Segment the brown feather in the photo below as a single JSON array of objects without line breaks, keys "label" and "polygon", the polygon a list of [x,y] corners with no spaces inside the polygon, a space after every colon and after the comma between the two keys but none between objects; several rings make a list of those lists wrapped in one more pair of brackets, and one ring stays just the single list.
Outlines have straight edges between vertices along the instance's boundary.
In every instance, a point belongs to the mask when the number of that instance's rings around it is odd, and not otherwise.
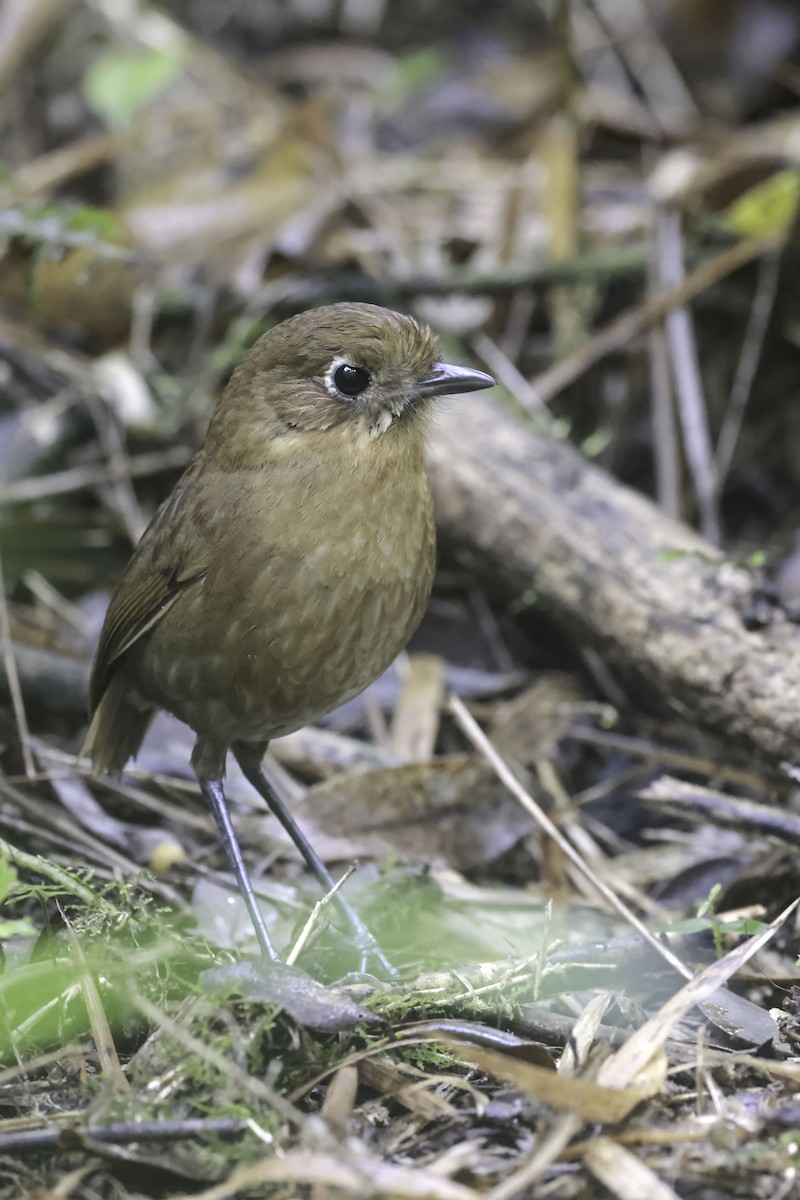
[{"label": "brown feather", "polygon": [[164,539],[158,535],[171,522],[180,527],[200,464],[195,457],[173,492],[157,510],[114,592],[106,616],[92,670],[89,693],[90,715],[95,713],[110,683],[116,666],[124,654],[167,613],[187,585],[202,577],[205,570],[202,545],[197,545],[197,539],[184,535],[184,539]]},{"label": "brown feather", "polygon": [[91,756],[93,773],[120,772],[129,758],[136,756],[155,713],[155,709],[145,710],[136,707],[131,703],[127,681],[122,673],[111,677],[94,714],[80,753]]},{"label": "brown feather", "polygon": [[139,578],[127,579],[126,588],[115,593],[108,611],[93,667],[90,685],[90,713],[95,713],[108,688],[116,665],[124,654],[168,612],[188,584],[204,574],[201,569],[185,578],[167,579],[162,572],[146,574]]}]

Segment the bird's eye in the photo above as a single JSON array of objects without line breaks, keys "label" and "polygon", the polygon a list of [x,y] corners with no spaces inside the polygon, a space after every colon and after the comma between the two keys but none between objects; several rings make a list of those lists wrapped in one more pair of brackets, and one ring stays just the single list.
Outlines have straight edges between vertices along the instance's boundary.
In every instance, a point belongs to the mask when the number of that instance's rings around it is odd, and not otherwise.
[{"label": "bird's eye", "polygon": [[361,394],[369,387],[371,380],[369,373],[362,368],[344,363],[337,367],[332,376],[335,387],[343,395],[349,398],[353,398]]}]

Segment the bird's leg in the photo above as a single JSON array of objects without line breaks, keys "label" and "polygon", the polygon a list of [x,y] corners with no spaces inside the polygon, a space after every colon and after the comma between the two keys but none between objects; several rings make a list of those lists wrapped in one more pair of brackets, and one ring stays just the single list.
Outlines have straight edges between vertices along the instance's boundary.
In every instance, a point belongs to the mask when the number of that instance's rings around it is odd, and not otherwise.
[{"label": "bird's leg", "polygon": [[[256,747],[242,743],[234,743],[232,750],[245,776],[262,797],[288,834],[311,871],[327,893],[335,887],[334,880],[308,840],[293,818],[284,801],[264,772],[262,761],[267,746]],[[397,975],[396,971],[380,949],[371,932],[340,892],[336,892],[333,900],[342,916],[356,935],[362,953],[361,970],[365,972],[368,956],[373,956],[388,974]]]},{"label": "bird's leg", "polygon": [[232,867],[255,933],[263,957],[273,962],[280,962],[280,957],[270,936],[248,872],[242,854],[232,822],[223,787],[224,759],[225,753],[223,749],[220,763],[211,768],[209,748],[198,739],[192,758],[192,762],[203,794],[214,816],[226,854]]}]

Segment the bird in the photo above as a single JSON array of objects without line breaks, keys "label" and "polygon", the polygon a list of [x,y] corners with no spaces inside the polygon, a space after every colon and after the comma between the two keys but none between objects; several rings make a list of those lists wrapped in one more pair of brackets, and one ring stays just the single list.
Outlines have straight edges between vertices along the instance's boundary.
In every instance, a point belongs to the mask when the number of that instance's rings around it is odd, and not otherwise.
[{"label": "bird", "polygon": [[[257,900],[225,800],[224,779],[228,751],[283,826],[324,889],[334,882],[262,766],[269,741],[310,723],[366,689],[403,650],[426,610],[435,571],[435,526],[424,448],[432,403],[437,397],[491,387],[495,381],[482,371],[443,362],[431,328],[411,316],[367,303],[338,303],[298,313],[269,328],[244,354],[211,415],[204,443],[145,530],[111,597],[95,655],[89,688],[89,726],[82,752],[90,756],[94,773],[119,773],[138,751],[156,711],[167,710],[195,732],[191,764],[217,826],[265,960],[281,961]],[[383,969],[393,970],[357,913],[337,894],[337,901],[363,952],[375,952]]]}]

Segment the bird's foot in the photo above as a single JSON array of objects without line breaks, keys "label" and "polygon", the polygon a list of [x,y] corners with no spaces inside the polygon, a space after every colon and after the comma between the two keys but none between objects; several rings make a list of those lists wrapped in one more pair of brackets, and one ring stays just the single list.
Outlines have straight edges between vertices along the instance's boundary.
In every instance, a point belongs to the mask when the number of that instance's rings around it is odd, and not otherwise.
[{"label": "bird's foot", "polygon": [[376,1016],[356,1003],[343,992],[320,983],[300,968],[277,961],[267,960],[262,957],[238,961],[209,969],[202,975],[202,981],[208,992],[234,991],[244,998],[274,1005],[284,1010],[301,1025],[325,1032],[351,1031],[360,1026],[374,1026],[383,1022]]}]

